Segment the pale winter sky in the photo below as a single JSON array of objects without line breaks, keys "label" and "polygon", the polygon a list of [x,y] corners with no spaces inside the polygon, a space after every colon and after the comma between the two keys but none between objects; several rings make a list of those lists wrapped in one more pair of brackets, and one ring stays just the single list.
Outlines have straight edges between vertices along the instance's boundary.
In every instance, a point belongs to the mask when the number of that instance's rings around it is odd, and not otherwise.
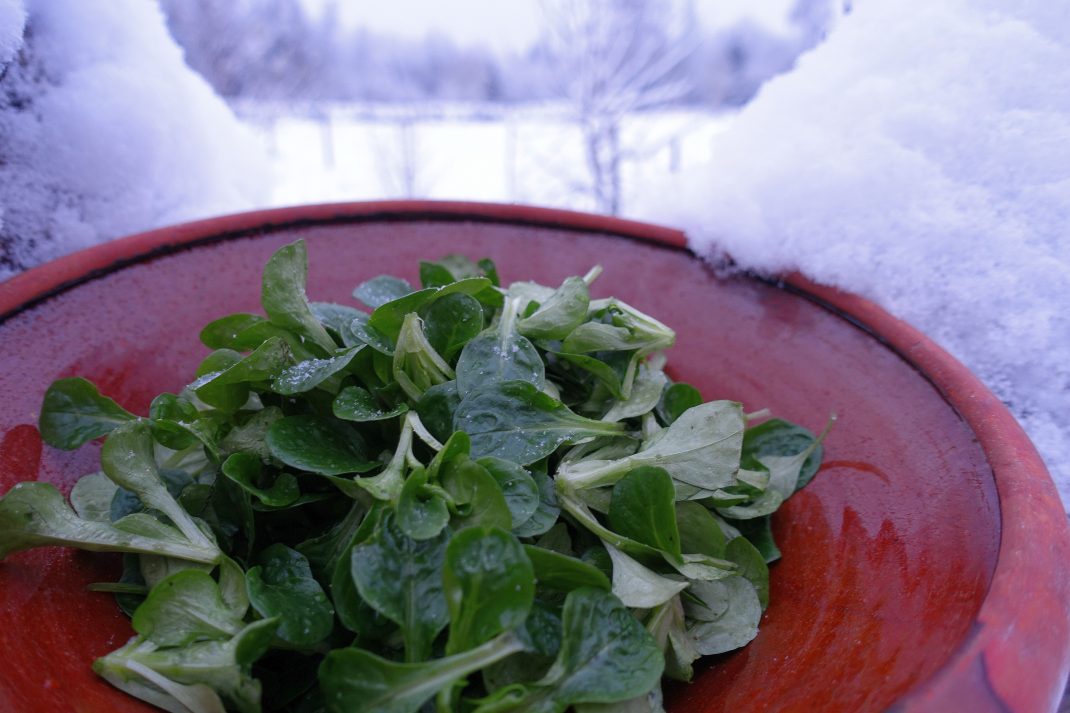
[{"label": "pale winter sky", "polygon": [[[336,0],[341,20],[351,26],[365,26],[372,30],[419,39],[431,32],[440,32],[461,44],[482,43],[503,51],[524,49],[536,39],[540,23],[539,0],[389,0]],[[777,30],[786,29],[788,11],[793,0],[695,0],[696,8],[703,23],[709,27],[723,27],[748,17]],[[318,13],[329,0],[303,0],[313,13]]]}]

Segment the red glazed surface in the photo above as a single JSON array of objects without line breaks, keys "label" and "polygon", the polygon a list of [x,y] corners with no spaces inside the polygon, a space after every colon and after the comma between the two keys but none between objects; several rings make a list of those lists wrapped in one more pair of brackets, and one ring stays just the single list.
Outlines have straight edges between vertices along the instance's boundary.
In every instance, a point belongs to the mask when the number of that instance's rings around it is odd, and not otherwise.
[{"label": "red glazed surface", "polygon": [[[347,303],[353,285],[384,271],[415,280],[417,260],[453,251],[495,258],[504,278],[553,282],[600,262],[606,269],[594,292],[619,296],[677,328],[680,340],[668,354],[671,373],[698,386],[706,398],[730,398],[819,430],[830,411],[841,417],[827,443],[826,463],[815,481],[776,515],[775,526],[784,558],[772,568],[772,601],[757,639],[742,651],[708,660],[694,685],[669,688],[669,711],[870,711],[893,707],[907,711],[1054,710],[1068,667],[1070,581],[1062,570],[1070,551],[1065,515],[1040,459],[1010,414],[969,372],[921,335],[864,300],[790,279],[804,294],[745,278],[721,280],[684,249],[680,232],[593,216],[520,207],[410,202],[305,207],[234,216],[146,233],[67,257],[0,285],[0,493],[24,478],[46,480],[68,490],[78,476],[96,469],[97,443],[70,454],[42,446],[35,426],[41,396],[53,378],[84,375],[129,409],[143,414],[155,393],[182,388],[205,350],[195,337],[204,322],[233,311],[258,311],[259,272],[272,250],[301,236],[309,242],[311,297]],[[86,592],[85,584],[116,577],[117,558],[49,548],[11,556],[0,565],[0,711],[76,711],[117,713],[147,709],[93,677],[91,660],[125,642],[131,630],[109,595]]]}]

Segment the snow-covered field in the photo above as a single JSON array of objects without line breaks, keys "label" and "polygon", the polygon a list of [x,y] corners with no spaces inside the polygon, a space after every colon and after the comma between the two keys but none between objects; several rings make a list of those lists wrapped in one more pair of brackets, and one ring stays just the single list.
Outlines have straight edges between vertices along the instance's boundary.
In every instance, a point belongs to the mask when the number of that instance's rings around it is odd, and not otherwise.
[{"label": "snow-covered field", "polygon": [[[299,110],[245,103],[237,111],[257,131],[271,157],[275,179],[271,202],[276,205],[392,197],[409,197],[530,203],[578,209],[592,209],[580,130],[561,107],[478,105],[409,109],[388,106],[332,105]],[[637,192],[649,183],[710,162],[713,138],[730,124],[732,115],[695,110],[670,110],[628,117],[622,128],[624,207],[634,203]]]}]

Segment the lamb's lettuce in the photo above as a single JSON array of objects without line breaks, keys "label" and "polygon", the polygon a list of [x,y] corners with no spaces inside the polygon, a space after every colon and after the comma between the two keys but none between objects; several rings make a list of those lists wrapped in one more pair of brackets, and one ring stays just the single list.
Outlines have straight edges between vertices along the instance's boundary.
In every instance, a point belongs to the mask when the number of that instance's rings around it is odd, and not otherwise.
[{"label": "lamb's lettuce", "polygon": [[158,394],[142,419],[80,378],[60,379],[46,392],[39,425],[44,441],[67,450],[104,436],[100,471],[78,479],[67,501],[53,484],[21,482],[0,498],[0,556],[34,547],[59,545],[123,553],[120,581],[94,583],[91,590],[113,593],[137,635],[93,667],[119,689],[172,713],[257,713],[269,710],[380,712],[662,713],[661,676],[690,681],[698,657],[733,650],[753,639],[770,596],[770,562],[780,556],[770,526],[774,510],[818,472],[824,436],[729,401],[704,402],[696,387],[669,380],[663,353],[677,336],[669,327],[620,300],[590,295],[600,267],[550,288],[530,281],[502,286],[495,264],[454,255],[419,264],[420,286],[388,275],[367,279],[353,293],[366,307],[308,300],[306,245],[300,241],[279,249],[266,264],[261,287],[262,315],[235,313],[214,320],[199,335],[209,349],[186,389]]}]

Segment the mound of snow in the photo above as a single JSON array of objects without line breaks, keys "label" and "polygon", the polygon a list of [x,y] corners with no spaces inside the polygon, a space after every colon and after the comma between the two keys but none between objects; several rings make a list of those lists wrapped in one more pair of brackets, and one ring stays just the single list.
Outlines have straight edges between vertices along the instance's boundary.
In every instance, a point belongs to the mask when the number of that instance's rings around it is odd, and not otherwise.
[{"label": "mound of snow", "polygon": [[825,43],[800,60],[795,70],[769,83],[729,129],[714,139],[713,163],[647,195],[664,197],[643,207],[641,216],[685,226],[696,251],[706,255],[729,252],[742,266],[768,272],[798,269],[813,279],[865,295],[929,334],[975,371],[1011,407],[1041,452],[1069,506],[1070,496],[1070,4],[1033,0],[932,0],[907,6],[897,0],[859,0]]},{"label": "mound of snow", "polygon": [[25,23],[25,9],[21,0],[0,0],[0,72],[15,55],[21,47]]},{"label": "mound of snow", "polygon": [[26,0],[0,0],[0,61],[11,59],[0,72],[0,279],[20,269],[96,242],[165,224],[258,205],[267,199],[269,171],[260,145],[202,79],[184,64],[181,51],[169,35],[159,7],[145,0],[109,0],[103,3],[80,0]]}]

